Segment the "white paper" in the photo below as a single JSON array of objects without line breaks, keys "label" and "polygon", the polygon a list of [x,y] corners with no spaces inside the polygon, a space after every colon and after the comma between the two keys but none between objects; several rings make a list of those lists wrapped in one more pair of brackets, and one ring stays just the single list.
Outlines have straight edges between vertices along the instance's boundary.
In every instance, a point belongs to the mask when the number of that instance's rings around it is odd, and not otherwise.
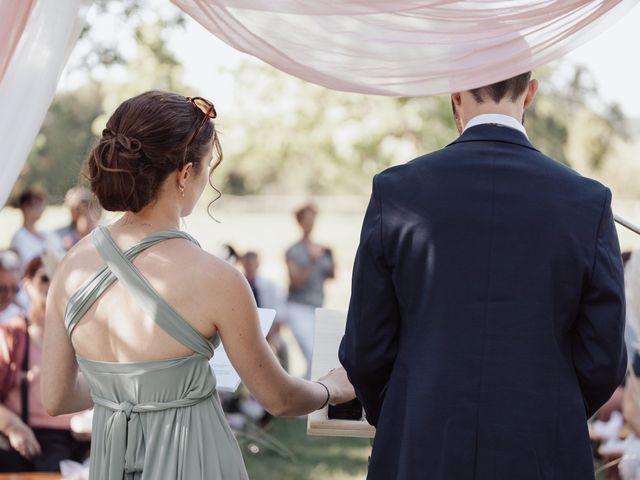
[{"label": "white paper", "polygon": [[[214,355],[209,362],[216,378],[217,389],[221,391],[231,392],[235,392],[241,382],[240,377],[232,365],[224,349],[224,347],[221,342],[219,347],[215,349]],[[276,311],[272,309],[268,309],[258,308],[260,326],[263,336],[267,336],[275,319]]]}]

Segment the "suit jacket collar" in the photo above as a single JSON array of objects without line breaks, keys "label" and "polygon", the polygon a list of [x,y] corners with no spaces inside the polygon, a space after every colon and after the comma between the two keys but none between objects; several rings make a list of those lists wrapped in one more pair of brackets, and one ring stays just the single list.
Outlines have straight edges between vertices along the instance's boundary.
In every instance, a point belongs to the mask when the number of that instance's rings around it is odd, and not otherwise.
[{"label": "suit jacket collar", "polygon": [[481,124],[469,128],[462,133],[456,140],[448,145],[449,146],[460,143],[484,141],[509,143],[522,146],[536,151],[540,151],[534,147],[523,133],[515,129],[505,126],[497,124]]}]

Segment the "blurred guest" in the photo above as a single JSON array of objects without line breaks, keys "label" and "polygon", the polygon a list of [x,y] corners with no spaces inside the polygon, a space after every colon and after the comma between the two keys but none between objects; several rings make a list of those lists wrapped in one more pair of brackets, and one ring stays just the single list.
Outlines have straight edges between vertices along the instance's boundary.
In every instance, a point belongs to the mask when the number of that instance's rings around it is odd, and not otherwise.
[{"label": "blurred guest", "polygon": [[[634,273],[630,271],[629,262],[633,253],[627,251],[622,253],[622,258],[625,271],[625,296],[627,305],[626,312],[626,318],[624,338],[627,351],[627,356],[629,367],[631,367],[639,347],[637,327],[638,327],[633,308],[634,295],[640,294],[640,292],[633,292],[632,279]],[[609,421],[613,412],[617,411],[622,413],[623,407],[623,399],[625,386],[621,385],[616,390],[611,397],[598,411],[595,417],[598,420],[605,422]]]},{"label": "blurred guest", "polygon": [[625,291],[627,307],[626,313],[627,317],[627,324],[624,338],[627,342],[627,348],[632,350],[631,361],[631,368],[624,393],[623,408],[625,419],[630,425],[636,435],[640,437],[640,383],[638,379],[640,375],[640,345],[638,341],[638,321],[640,317],[640,256],[639,252],[635,252],[625,259]]},{"label": "blurred guest", "polygon": [[632,350],[634,353],[640,349],[640,313],[640,252],[634,252],[626,256],[622,256],[625,263],[625,283],[626,309],[626,320],[625,339],[628,350]]},{"label": "blurred guest", "polygon": [[68,190],[65,196],[64,204],[69,210],[71,218],[70,224],[65,227],[59,229],[55,232],[62,243],[63,248],[67,251],[77,243],[82,238],[94,229],[100,220],[101,210],[97,202],[93,201],[93,196],[89,190],[79,185]]},{"label": "blurred guest", "polygon": [[[243,268],[245,276],[253,293],[258,307],[276,310],[276,316],[272,327],[267,336],[267,340],[277,357],[282,367],[288,371],[288,351],[287,346],[280,333],[282,322],[284,306],[282,296],[276,283],[258,273],[260,262],[258,254],[253,251],[249,251],[240,257],[240,262]],[[262,427],[267,427],[274,417],[263,409],[253,397],[249,396],[240,406],[240,410],[258,421]]]},{"label": "blurred guest", "polygon": [[10,250],[0,252],[0,324],[1,324],[21,314],[22,310],[16,303],[16,298],[20,290],[19,283],[19,276],[20,262],[16,253]]},{"label": "blurred guest", "polygon": [[307,361],[307,371],[305,377],[309,378],[314,331],[315,309],[322,306],[324,302],[324,284],[327,279],[334,278],[335,272],[334,262],[331,250],[313,242],[311,237],[317,212],[316,206],[308,204],[294,212],[296,219],[302,231],[302,238],[288,249],[286,253],[286,260],[290,281],[287,310],[287,317],[289,325]]},{"label": "blurred guest", "polygon": [[36,257],[27,264],[24,276],[24,284],[29,300],[29,308],[26,316],[15,318],[7,324],[0,326],[0,471],[8,472],[31,471],[59,471],[59,461],[66,459],[82,460],[88,453],[89,443],[75,440],[70,427],[71,415],[52,417],[47,414],[42,404],[40,390],[40,370],[45,307],[50,278],[40,257]]},{"label": "blurred guest", "polygon": [[634,281],[634,275],[638,275],[640,271],[636,272],[632,271],[638,266],[633,267],[630,263],[632,252],[628,251],[622,253],[623,263],[625,271],[625,297],[627,306],[626,311],[625,336],[624,335],[627,352],[628,363],[631,365],[636,351],[640,348],[640,344],[638,340],[638,326],[635,307],[636,302],[636,298],[640,293],[635,291],[640,285],[633,285]]},{"label": "blurred guest", "polygon": [[41,217],[47,204],[47,196],[45,192],[41,190],[33,188],[28,188],[20,194],[14,203],[15,207],[20,209],[23,217],[23,225],[14,235],[11,241],[11,248],[17,252],[20,257],[22,269],[34,258],[44,256],[47,251],[59,251],[61,246],[56,236],[43,232],[36,228],[36,224]]},{"label": "blurred guest", "polygon": [[276,316],[271,330],[267,338],[284,369],[288,371],[288,354],[286,345],[280,335],[280,329],[282,322],[284,306],[281,293],[276,283],[270,279],[258,274],[260,263],[259,257],[257,253],[253,251],[248,251],[240,258],[240,262],[243,268],[245,276],[254,295],[258,307],[272,309],[276,311]]}]

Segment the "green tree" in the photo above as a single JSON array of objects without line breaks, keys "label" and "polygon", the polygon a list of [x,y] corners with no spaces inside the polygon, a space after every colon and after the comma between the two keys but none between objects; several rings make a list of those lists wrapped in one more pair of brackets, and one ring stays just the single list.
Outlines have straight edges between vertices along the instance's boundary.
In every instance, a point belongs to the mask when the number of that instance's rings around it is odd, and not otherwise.
[{"label": "green tree", "polygon": [[[388,98],[334,92],[293,78],[262,64],[246,63],[232,71],[236,86],[236,103],[231,114],[221,114],[219,125],[227,161],[220,173],[225,183],[223,190],[235,194],[275,192],[302,193],[363,193],[368,191],[372,176],[386,167],[401,163],[444,146],[456,138],[449,96],[405,98]],[[562,64],[541,69],[535,74],[541,81],[540,92],[525,121],[530,138],[545,153],[574,167],[581,167],[584,162],[597,173],[610,159],[618,141],[625,138],[625,120],[619,107],[601,102],[589,72],[581,67],[566,67]],[[582,147],[579,151],[572,146],[576,142]]]}]

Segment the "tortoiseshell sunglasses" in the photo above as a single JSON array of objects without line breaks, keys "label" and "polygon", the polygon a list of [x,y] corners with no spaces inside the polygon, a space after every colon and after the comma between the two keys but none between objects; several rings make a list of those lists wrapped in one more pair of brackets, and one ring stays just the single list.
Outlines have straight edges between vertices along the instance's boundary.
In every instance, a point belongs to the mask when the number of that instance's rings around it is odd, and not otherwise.
[{"label": "tortoiseshell sunglasses", "polygon": [[200,131],[209,119],[214,119],[218,116],[213,103],[201,97],[185,97],[193,106],[193,107],[198,109],[204,113],[204,117],[202,121],[197,128],[187,144],[188,147],[192,143],[199,133]]}]

